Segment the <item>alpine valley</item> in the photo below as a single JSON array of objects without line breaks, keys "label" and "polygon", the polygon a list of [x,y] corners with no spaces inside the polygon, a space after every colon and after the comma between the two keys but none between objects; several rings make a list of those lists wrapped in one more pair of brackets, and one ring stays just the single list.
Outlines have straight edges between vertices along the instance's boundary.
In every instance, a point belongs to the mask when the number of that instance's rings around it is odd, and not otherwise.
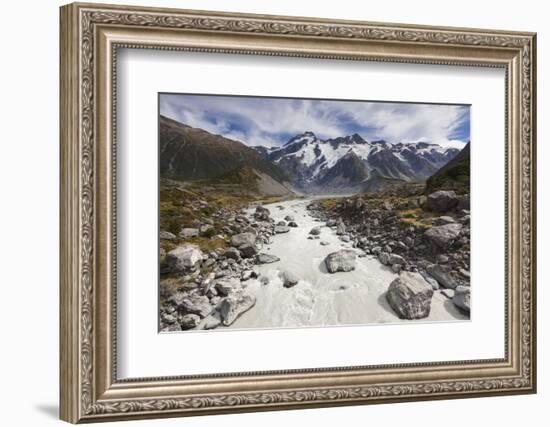
[{"label": "alpine valley", "polygon": [[240,142],[161,116],[159,120],[160,220],[159,240],[160,250],[159,328],[164,332],[188,330],[329,326],[400,322],[466,320],[470,318],[470,143],[462,144],[462,148],[443,146],[427,141],[408,143],[365,139],[357,133],[330,139],[321,139],[312,131],[305,131],[277,147],[260,146],[251,141]]}]

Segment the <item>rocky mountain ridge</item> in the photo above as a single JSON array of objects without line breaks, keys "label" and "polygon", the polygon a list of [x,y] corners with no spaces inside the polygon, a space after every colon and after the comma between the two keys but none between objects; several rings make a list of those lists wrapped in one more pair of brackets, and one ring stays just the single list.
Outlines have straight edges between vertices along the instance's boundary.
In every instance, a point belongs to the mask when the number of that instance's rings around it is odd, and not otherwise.
[{"label": "rocky mountain ridge", "polygon": [[364,191],[375,191],[398,183],[422,181],[428,178],[450,161],[461,151],[457,148],[442,146],[427,142],[405,143],[389,143],[383,140],[367,141],[358,134],[323,140],[309,130],[292,138],[280,148],[271,148],[257,146],[253,147],[260,154],[283,170],[291,179],[296,188],[306,193],[348,193]]}]

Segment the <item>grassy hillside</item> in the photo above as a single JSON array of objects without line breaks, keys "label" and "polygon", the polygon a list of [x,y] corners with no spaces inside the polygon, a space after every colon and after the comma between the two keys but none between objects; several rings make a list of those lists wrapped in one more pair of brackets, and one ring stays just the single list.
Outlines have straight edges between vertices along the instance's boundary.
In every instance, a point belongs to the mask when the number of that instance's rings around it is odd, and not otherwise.
[{"label": "grassy hillside", "polygon": [[430,193],[439,190],[453,190],[459,193],[467,193],[470,189],[470,143],[468,143],[460,153],[452,160],[433,175],[426,181],[426,193]]},{"label": "grassy hillside", "polygon": [[243,166],[247,166],[267,175],[279,182],[284,182],[290,180],[281,169],[264,158],[255,150],[240,142],[228,139],[221,136],[212,134],[202,129],[194,128],[165,117],[161,116],[159,124],[160,152],[160,174],[162,178],[166,178],[183,181],[211,178],[225,174]]}]

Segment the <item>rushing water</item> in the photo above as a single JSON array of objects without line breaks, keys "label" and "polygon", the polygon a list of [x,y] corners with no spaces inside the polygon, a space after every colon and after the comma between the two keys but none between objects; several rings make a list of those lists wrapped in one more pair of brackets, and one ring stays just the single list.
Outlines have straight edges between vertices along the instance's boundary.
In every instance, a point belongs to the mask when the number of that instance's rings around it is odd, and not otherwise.
[{"label": "rushing water", "polygon": [[[265,205],[277,223],[287,215],[292,215],[298,225],[287,233],[275,235],[271,244],[264,246],[261,252],[275,255],[280,258],[278,262],[259,266],[260,275],[270,279],[266,285],[260,280],[249,280],[248,291],[257,298],[256,305],[233,323],[230,328],[262,328],[339,325],[397,322],[404,321],[398,318],[386,301],[385,294],[390,282],[398,276],[372,256],[357,258],[355,271],[329,274],[325,268],[324,259],[329,253],[345,248],[352,249],[351,244],[342,242],[333,230],[309,215],[306,207],[311,200],[301,199]],[[436,291],[432,300],[430,316],[422,321],[442,321],[466,319],[444,295]],[[281,275],[285,271],[290,271],[302,280],[293,288],[284,288]],[[308,240],[310,230],[317,226],[321,227],[320,239]],[[320,242],[328,242],[325,247]]]}]

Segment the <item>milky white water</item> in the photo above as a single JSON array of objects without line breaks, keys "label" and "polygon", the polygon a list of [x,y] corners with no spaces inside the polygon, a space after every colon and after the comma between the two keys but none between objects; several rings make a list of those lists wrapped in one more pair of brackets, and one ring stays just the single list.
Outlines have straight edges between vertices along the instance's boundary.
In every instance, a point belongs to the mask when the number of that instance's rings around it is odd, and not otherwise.
[{"label": "milky white water", "polygon": [[[324,259],[329,253],[345,248],[352,249],[351,244],[340,241],[333,230],[309,215],[306,207],[312,200],[302,199],[265,205],[277,223],[287,215],[292,215],[298,225],[287,233],[275,235],[272,243],[263,247],[261,251],[281,258],[278,262],[259,266],[260,275],[269,278],[267,286],[258,280],[248,280],[248,291],[256,297],[257,301],[254,307],[239,317],[230,327],[235,328],[262,328],[361,324],[412,321],[399,319],[386,301],[385,294],[390,282],[398,276],[372,256],[357,258],[355,271],[329,274],[325,268]],[[430,316],[420,321],[435,321],[462,320],[467,318],[457,310],[453,303],[440,293],[436,291],[432,300]],[[290,271],[301,279],[297,285],[291,288],[285,288],[279,274],[284,271]],[[308,240],[310,230],[317,226],[321,227],[320,239]],[[326,246],[320,245],[322,241],[330,243]]]}]

